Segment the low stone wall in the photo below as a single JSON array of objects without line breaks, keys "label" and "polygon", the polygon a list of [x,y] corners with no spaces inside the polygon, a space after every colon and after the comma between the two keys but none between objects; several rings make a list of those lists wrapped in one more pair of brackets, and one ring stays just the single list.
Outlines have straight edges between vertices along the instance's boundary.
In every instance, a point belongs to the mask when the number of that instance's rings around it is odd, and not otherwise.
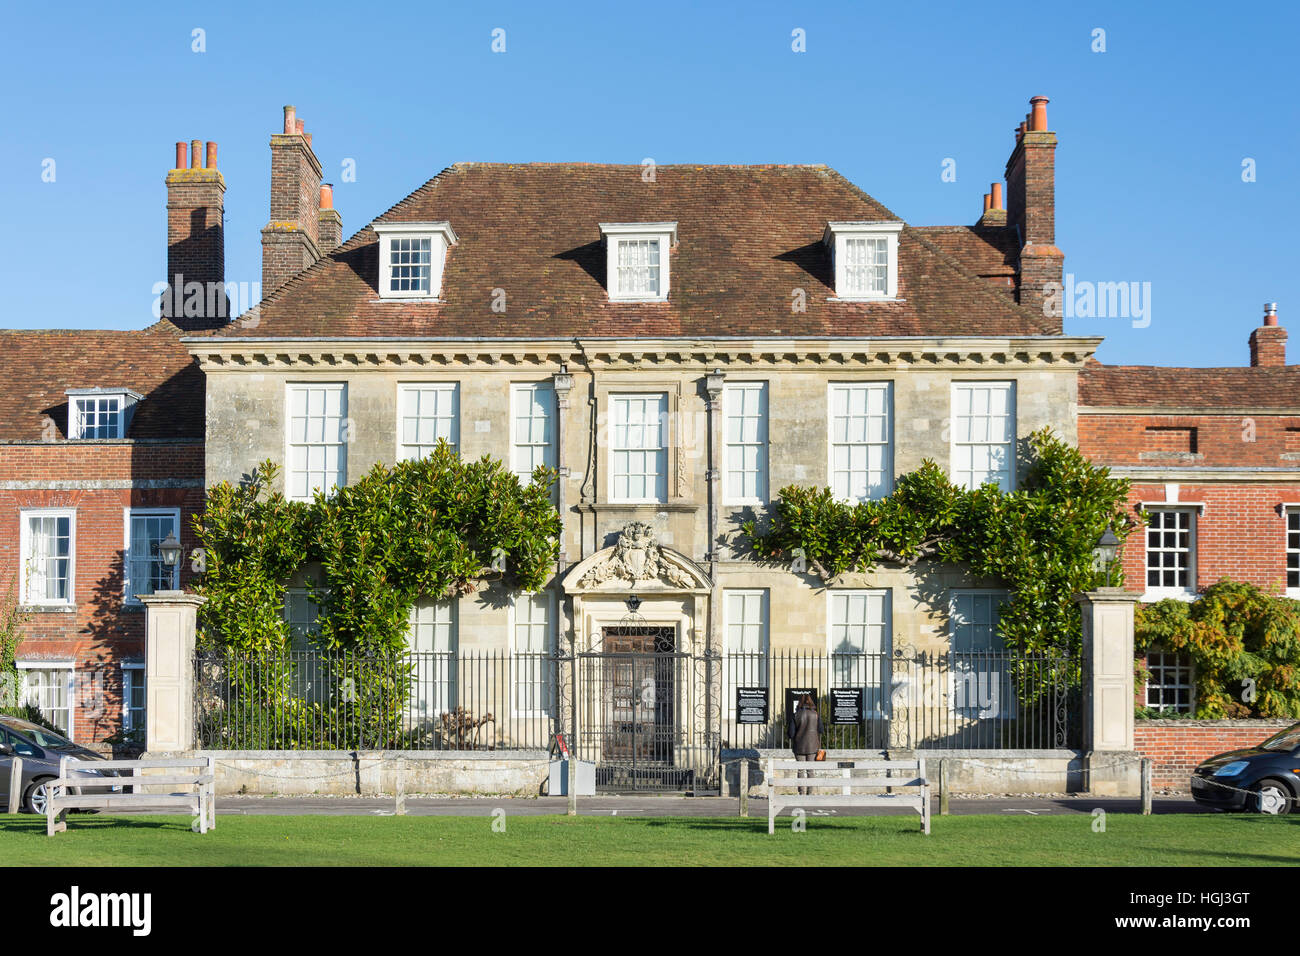
[{"label": "low stone wall", "polygon": [[1158,788],[1187,790],[1190,786],[1189,779],[1195,767],[1208,758],[1227,751],[1249,747],[1259,743],[1271,735],[1295,722],[1287,719],[1279,720],[1250,719],[1244,720],[1181,720],[1136,720],[1134,734],[1135,748],[1140,755],[1153,759],[1153,785]]},{"label": "low stone wall", "polygon": [[545,751],[479,752],[397,751],[231,751],[194,750],[184,755],[215,758],[217,794],[296,795],[351,795],[374,796],[395,794],[399,763],[404,769],[406,794],[468,794],[534,796],[544,793],[549,770],[549,756]]},{"label": "low stone wall", "polygon": [[[1098,754],[1091,764],[1081,751],[1064,749],[1024,750],[927,750],[921,751],[846,750],[827,752],[827,759],[912,759],[919,756],[925,758],[927,776],[934,788],[938,788],[940,760],[945,762],[948,788],[952,791],[993,794],[1010,793],[1069,793],[1099,791],[1121,795],[1136,795],[1139,787],[1139,768],[1134,754]],[[750,796],[761,796],[763,781],[761,765],[769,756],[790,759],[789,750],[723,750],[724,772],[724,795],[738,794],[740,760],[749,760]],[[1106,785],[1100,788],[1089,783],[1094,775]]]}]

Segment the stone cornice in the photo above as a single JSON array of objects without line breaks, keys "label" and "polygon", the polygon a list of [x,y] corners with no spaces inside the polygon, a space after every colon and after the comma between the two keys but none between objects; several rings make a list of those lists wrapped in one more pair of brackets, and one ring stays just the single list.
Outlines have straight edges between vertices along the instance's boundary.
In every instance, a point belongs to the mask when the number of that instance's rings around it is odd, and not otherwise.
[{"label": "stone cornice", "polygon": [[654,338],[520,339],[261,339],[206,336],[181,339],[206,371],[286,369],[357,370],[441,368],[472,366],[538,367],[565,364],[606,369],[660,367],[712,368],[716,366],[745,368],[787,366],[836,368],[859,367],[890,368],[895,370],[957,368],[969,371],[1023,369],[1078,369],[1092,356],[1102,339],[1094,337],[1034,336],[1016,337],[910,337],[863,339],[792,338],[658,339]]}]

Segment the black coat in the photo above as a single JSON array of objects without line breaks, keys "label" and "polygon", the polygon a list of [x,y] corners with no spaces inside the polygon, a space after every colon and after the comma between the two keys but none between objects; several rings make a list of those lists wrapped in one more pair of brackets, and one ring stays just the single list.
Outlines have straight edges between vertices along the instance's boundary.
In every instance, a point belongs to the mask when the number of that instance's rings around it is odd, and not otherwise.
[{"label": "black coat", "polygon": [[793,752],[797,755],[813,754],[822,749],[821,737],[824,732],[823,722],[818,711],[811,708],[800,708],[788,719],[787,730]]}]

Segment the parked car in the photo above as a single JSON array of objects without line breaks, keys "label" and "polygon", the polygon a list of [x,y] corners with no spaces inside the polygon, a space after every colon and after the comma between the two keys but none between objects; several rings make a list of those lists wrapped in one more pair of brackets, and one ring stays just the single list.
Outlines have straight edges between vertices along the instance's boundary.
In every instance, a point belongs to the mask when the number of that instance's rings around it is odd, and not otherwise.
[{"label": "parked car", "polygon": [[1201,805],[1223,810],[1251,810],[1262,813],[1283,814],[1297,812],[1297,805],[1300,800],[1300,722],[1270,737],[1256,746],[1217,755],[1205,761],[1196,768],[1191,779],[1192,797]]},{"label": "parked car", "polygon": [[[16,717],[0,716],[0,799],[7,803],[13,759],[17,757],[22,759],[21,807],[28,812],[42,814],[46,813],[47,782],[58,778],[61,757],[66,757],[82,765],[107,759],[101,755],[78,745],[47,728]],[[113,769],[98,770],[92,767],[78,766],[75,773],[89,777],[118,776]],[[121,791],[121,786],[108,785],[101,787],[76,787],[74,793],[91,794]]]}]

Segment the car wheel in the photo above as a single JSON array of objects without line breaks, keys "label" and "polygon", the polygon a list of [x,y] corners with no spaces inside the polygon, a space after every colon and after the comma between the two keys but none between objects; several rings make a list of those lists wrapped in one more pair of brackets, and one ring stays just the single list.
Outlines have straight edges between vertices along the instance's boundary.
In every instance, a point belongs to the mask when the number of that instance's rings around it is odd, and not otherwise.
[{"label": "car wheel", "polygon": [[1254,797],[1251,803],[1252,807],[1256,812],[1277,815],[1284,815],[1290,812],[1295,800],[1286,784],[1280,781],[1271,778],[1260,781],[1253,787]]},{"label": "car wheel", "polygon": [[[27,812],[39,815],[46,815],[47,799],[49,791],[48,783],[52,778],[46,778],[41,780],[34,781],[27,790],[24,799],[24,805]],[[62,793],[61,788],[56,788],[56,793]]]}]

